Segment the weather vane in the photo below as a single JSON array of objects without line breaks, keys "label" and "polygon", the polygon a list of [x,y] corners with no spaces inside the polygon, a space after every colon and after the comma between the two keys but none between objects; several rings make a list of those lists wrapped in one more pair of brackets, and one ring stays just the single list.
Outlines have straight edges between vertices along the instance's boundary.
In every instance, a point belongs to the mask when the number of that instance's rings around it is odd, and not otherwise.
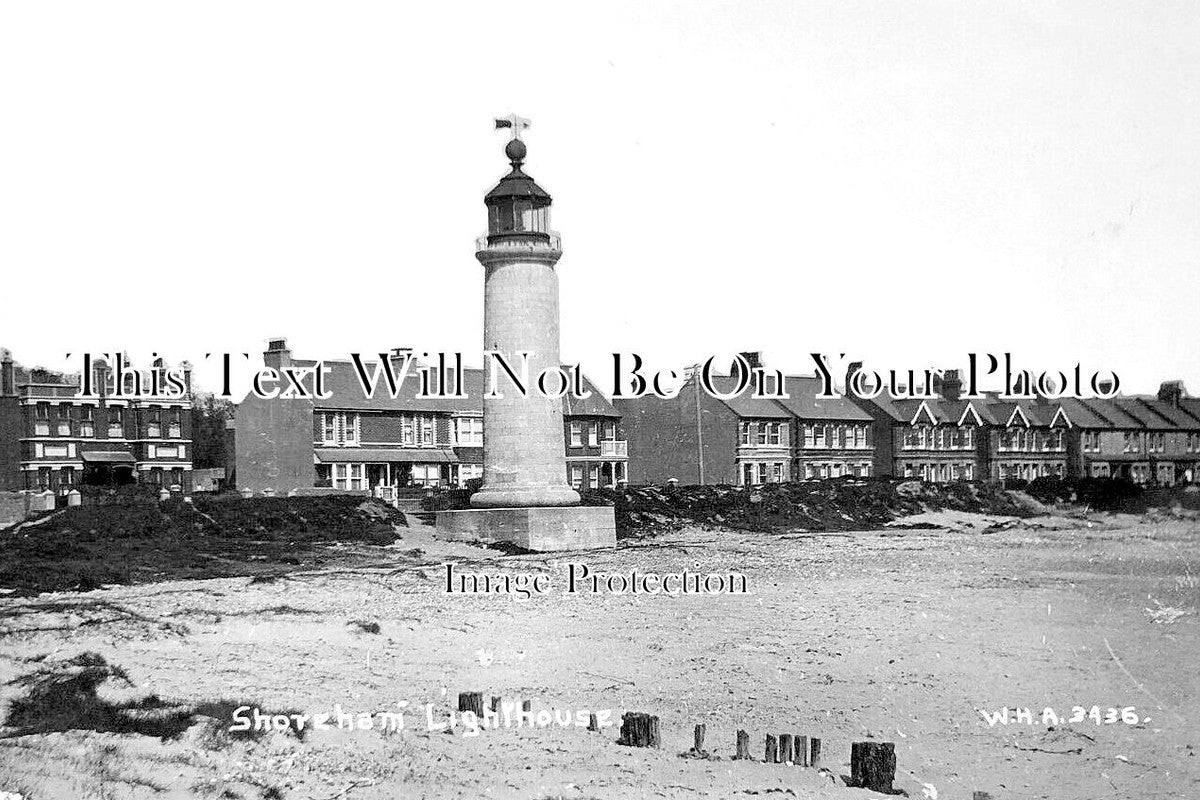
[{"label": "weather vane", "polygon": [[510,114],[509,116],[495,119],[495,127],[497,130],[506,128],[511,130],[513,140],[519,140],[523,131],[531,126],[531,120],[519,116],[515,114]]}]

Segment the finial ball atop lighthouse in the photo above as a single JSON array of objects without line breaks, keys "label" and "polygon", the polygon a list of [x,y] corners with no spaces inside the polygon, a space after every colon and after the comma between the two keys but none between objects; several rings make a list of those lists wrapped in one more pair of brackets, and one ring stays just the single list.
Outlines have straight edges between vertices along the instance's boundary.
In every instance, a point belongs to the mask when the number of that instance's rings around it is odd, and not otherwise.
[{"label": "finial ball atop lighthouse", "polygon": [[527,152],[526,146],[522,140],[514,138],[509,141],[505,148],[506,157],[515,165],[520,164],[525,159]]}]

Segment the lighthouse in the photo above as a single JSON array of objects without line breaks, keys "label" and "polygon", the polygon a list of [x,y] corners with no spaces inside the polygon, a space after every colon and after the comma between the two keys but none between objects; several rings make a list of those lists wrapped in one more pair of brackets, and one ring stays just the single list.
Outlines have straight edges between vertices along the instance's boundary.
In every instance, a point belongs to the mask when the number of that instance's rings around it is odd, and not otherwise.
[{"label": "lighthouse", "polygon": [[471,506],[481,508],[577,505],[581,497],[566,483],[562,399],[546,395],[527,383],[524,394],[497,364],[496,355],[514,367],[527,365],[530,380],[546,371],[559,369],[559,286],[556,265],[562,254],[561,237],[550,229],[551,196],[522,170],[527,148],[519,136],[524,120],[509,118],[515,134],[504,149],[511,171],[484,197],[488,215],[487,235],[478,239],[476,257],[484,269],[484,352],[497,354],[491,358],[488,379],[495,378],[494,389],[484,396],[483,484],[471,498]]},{"label": "lighthouse", "polygon": [[[498,128],[510,128],[513,136],[504,149],[510,170],[486,195],[487,233],[476,241],[476,257],[484,269],[484,328],[485,376],[482,487],[470,497],[471,510],[438,512],[435,519],[439,534],[458,539],[511,542],[527,549],[540,551],[615,546],[615,517],[611,507],[580,506],[580,495],[567,483],[562,399],[538,388],[535,377],[559,368],[559,285],[556,267],[562,255],[561,238],[550,227],[551,196],[523,170],[528,149],[520,137],[529,120],[512,116],[496,122]],[[526,380],[523,388],[498,365],[501,359]]]}]

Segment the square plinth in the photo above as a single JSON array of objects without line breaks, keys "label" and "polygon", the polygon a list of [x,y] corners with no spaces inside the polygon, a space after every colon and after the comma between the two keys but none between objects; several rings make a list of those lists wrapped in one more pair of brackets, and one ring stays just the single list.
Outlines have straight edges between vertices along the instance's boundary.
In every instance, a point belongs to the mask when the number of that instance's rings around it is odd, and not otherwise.
[{"label": "square plinth", "polygon": [[452,540],[489,543],[509,542],[527,550],[543,552],[548,551],[604,548],[616,546],[615,520],[613,507],[566,506],[559,507],[492,508],[436,512],[435,522],[438,535]]}]

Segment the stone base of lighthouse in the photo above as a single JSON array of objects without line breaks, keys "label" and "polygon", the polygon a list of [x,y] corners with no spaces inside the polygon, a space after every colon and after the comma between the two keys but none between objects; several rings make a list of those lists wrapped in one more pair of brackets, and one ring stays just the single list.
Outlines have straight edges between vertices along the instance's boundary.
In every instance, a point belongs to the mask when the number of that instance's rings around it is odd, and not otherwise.
[{"label": "stone base of lighthouse", "polygon": [[506,542],[527,550],[542,552],[566,550],[596,549],[616,546],[614,508],[606,506],[559,506],[555,507],[482,508],[436,512],[436,528],[440,537],[458,541],[480,542],[487,544]]}]

